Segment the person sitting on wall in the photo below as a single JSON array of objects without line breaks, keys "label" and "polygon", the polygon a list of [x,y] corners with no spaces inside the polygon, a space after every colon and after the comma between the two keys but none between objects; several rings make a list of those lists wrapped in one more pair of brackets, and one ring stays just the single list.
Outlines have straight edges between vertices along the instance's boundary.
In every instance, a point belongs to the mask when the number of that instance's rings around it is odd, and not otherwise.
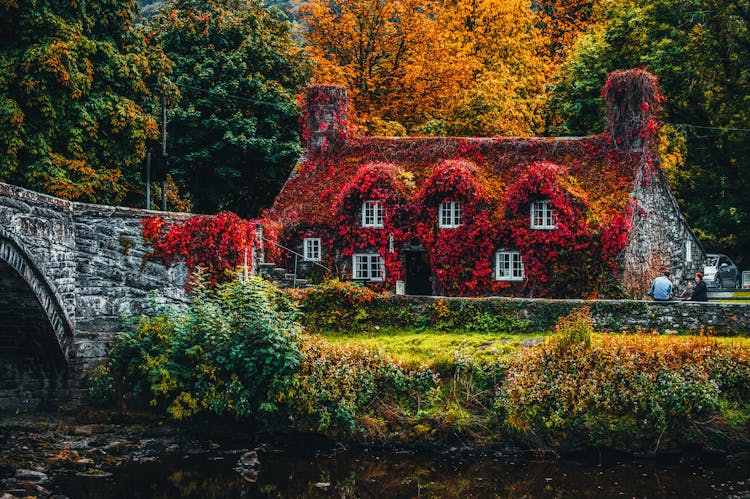
[{"label": "person sitting on wall", "polygon": [[672,283],[670,279],[670,271],[664,271],[663,275],[656,278],[652,284],[648,295],[657,301],[666,301],[670,300],[672,291]]},{"label": "person sitting on wall", "polygon": [[689,298],[686,299],[689,301],[697,301],[704,302],[708,301],[707,296],[707,284],[703,281],[701,272],[697,272],[695,275],[695,285],[692,289],[691,294]]}]

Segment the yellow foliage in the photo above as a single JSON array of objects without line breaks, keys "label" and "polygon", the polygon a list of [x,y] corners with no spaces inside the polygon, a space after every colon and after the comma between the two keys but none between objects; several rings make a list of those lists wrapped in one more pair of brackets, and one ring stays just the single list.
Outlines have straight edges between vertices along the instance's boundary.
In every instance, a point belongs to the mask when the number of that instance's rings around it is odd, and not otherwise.
[{"label": "yellow foliage", "polygon": [[[320,83],[344,84],[348,87],[365,132],[384,133],[398,129],[390,123],[399,122],[409,133],[446,132],[456,135],[528,135],[541,129],[540,112],[546,100],[545,83],[550,65],[544,56],[546,41],[537,27],[539,18],[523,0],[484,0],[477,2],[462,0],[446,3],[409,0],[313,0],[300,6],[300,14],[307,28],[306,37],[310,53],[315,61],[315,80]],[[441,124],[424,127],[437,119]]]}]

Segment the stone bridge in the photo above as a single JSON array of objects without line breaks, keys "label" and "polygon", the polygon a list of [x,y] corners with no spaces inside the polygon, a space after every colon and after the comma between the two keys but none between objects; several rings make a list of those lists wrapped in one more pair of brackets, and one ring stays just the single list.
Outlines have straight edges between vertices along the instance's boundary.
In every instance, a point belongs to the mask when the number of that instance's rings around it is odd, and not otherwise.
[{"label": "stone bridge", "polygon": [[[34,408],[76,405],[87,392],[86,374],[103,359],[107,347],[116,333],[124,330],[123,318],[137,316],[153,305],[180,305],[186,302],[185,288],[186,270],[181,265],[166,270],[161,264],[148,262],[144,257],[147,252],[141,234],[140,219],[160,212],[71,202],[0,183],[0,409]],[[169,213],[171,219],[183,218],[188,215]]]}]

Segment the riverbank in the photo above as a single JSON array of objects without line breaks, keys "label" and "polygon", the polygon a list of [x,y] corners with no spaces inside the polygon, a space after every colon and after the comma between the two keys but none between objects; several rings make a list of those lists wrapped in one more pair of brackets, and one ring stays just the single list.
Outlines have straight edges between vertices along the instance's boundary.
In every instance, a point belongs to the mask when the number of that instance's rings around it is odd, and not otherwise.
[{"label": "riverbank", "polygon": [[0,497],[74,498],[167,497],[330,497],[492,497],[605,497],[623,495],[630,497],[750,497],[750,474],[747,455],[721,456],[687,453],[640,459],[605,452],[562,456],[533,453],[477,452],[459,448],[434,449],[430,452],[419,452],[402,447],[360,447],[310,435],[266,435],[252,438],[238,426],[172,424],[149,419],[111,419],[99,412],[87,416],[64,414],[0,415]]},{"label": "riverbank", "polygon": [[[368,332],[355,330],[328,335],[309,326],[310,317],[323,317],[322,306],[333,312],[352,308],[348,301],[320,300],[319,312],[300,306],[308,333],[299,326],[297,308],[288,297],[262,280],[252,279],[221,284],[216,290],[196,287],[196,298],[185,313],[142,318],[137,328],[118,338],[110,353],[110,362],[92,375],[91,394],[94,403],[124,412],[147,409],[167,419],[187,422],[215,418],[222,421],[243,421],[268,431],[318,433],[346,443],[426,449],[460,447],[491,450],[536,450],[560,454],[599,448],[635,456],[694,451],[734,454],[750,451],[750,347],[746,338],[723,339],[707,336],[596,333],[590,307],[580,307],[558,320],[552,331],[536,337],[518,318],[438,308],[434,313],[444,321],[435,326],[445,333],[392,331],[366,346]],[[360,287],[339,288],[360,304],[357,313],[374,315]],[[387,350],[403,341],[427,341],[407,358]],[[470,319],[463,332],[455,329],[462,318]]]}]

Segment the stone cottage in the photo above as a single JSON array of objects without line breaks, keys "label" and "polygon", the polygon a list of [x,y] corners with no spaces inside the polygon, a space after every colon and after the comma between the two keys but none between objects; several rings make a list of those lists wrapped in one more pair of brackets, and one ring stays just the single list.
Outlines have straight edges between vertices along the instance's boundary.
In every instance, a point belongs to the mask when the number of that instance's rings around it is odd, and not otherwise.
[{"label": "stone cottage", "polygon": [[601,92],[610,112],[609,126],[601,134],[583,137],[536,138],[420,137],[372,137],[353,134],[348,123],[348,100],[344,88],[332,86],[311,86],[306,92],[306,151],[267,214],[276,224],[282,245],[293,250],[286,254],[287,266],[305,275],[327,274],[406,294],[436,294],[454,296],[506,295],[511,296],[564,297],[642,296],[652,278],[664,269],[671,270],[677,282],[688,279],[700,268],[705,253],[687,223],[671,193],[657,156],[658,111],[662,100],[655,77],[642,70],[627,70],[610,74]]}]

